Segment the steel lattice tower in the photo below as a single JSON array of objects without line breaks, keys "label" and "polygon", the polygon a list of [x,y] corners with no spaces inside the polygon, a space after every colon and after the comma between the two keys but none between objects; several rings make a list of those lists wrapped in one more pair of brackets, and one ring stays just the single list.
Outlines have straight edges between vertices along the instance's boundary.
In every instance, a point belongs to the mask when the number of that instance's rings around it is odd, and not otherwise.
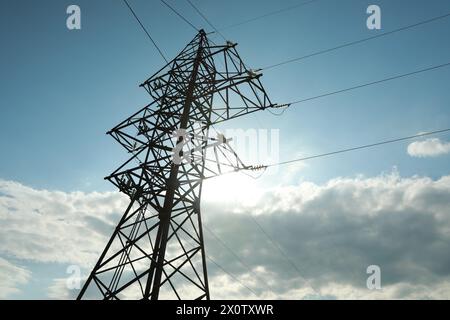
[{"label": "steel lattice tower", "polygon": [[[216,45],[209,41],[204,31],[200,30],[193,40],[171,61],[141,85],[152,96],[153,101],[112,129],[108,133],[130,153],[131,158],[106,178],[130,198],[130,202],[106,246],[79,294],[78,299],[209,299],[207,269],[200,208],[202,181],[231,170],[248,169],[230,147],[226,138],[219,134],[211,139],[208,135],[212,125],[269,107],[273,107],[259,79],[261,74],[247,68],[236,51],[236,44],[228,42],[224,45]],[[174,161],[175,157],[182,158],[181,163]]]}]

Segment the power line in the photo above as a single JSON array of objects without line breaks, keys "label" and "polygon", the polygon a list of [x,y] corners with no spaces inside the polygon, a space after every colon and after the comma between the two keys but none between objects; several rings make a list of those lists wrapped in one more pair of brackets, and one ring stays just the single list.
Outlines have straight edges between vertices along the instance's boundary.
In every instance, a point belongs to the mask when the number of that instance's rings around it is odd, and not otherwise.
[{"label": "power line", "polygon": [[207,258],[220,269],[229,276],[236,281],[242,286],[247,289],[251,292],[257,297],[258,297],[258,294],[252,289],[247,286],[243,283],[235,276],[226,270],[220,265],[210,257],[206,255]]},{"label": "power line", "polygon": [[450,13],[448,13],[443,15],[439,16],[426,20],[410,25],[406,26],[370,37],[350,42],[339,45],[338,46],[316,52],[303,56],[291,59],[274,64],[265,67],[260,70],[266,70],[287,64],[298,61],[308,58],[326,53],[361,43],[389,35],[406,30],[442,19],[449,17]]},{"label": "power line", "polygon": [[280,253],[284,258],[296,271],[302,280],[317,294],[319,294],[317,290],[310,284],[308,280],[303,277],[298,267],[297,266],[277,243],[265,230],[257,220],[251,214],[250,216],[251,220],[257,225],[259,229],[267,238],[272,244]]},{"label": "power line", "polygon": [[195,30],[197,31],[200,30],[196,27],[188,20],[175,9],[165,1],[163,0],[159,0],[164,4],[179,17],[189,25]]},{"label": "power line", "polygon": [[232,28],[245,24],[264,18],[269,16],[278,14],[287,11],[315,2],[319,1],[321,0],[311,0],[309,1],[300,3],[300,4],[295,5],[276,10],[259,16],[242,21],[222,28],[219,30],[223,30]]},{"label": "power line", "polygon": [[[199,10],[190,0],[186,0],[197,12],[210,26],[213,30],[223,38],[226,43],[227,40],[223,34],[211,23],[203,13],[199,11]],[[247,65],[242,61],[239,61],[238,64],[241,63],[243,64],[246,69],[248,69]],[[234,58],[231,55],[230,58],[235,62],[236,62]],[[216,45],[213,40],[210,39],[211,42]]]},{"label": "power line", "polygon": [[[250,288],[241,281],[235,276],[233,274],[229,272],[222,266],[217,262],[209,256],[205,254],[205,257],[208,259],[221,270],[226,274],[236,281],[243,287],[247,289],[257,297],[259,297],[258,296],[255,291]],[[177,236],[181,239],[195,247],[198,244],[196,244],[190,239],[191,238],[187,239],[183,236],[179,235],[181,236]]]},{"label": "power line", "polygon": [[217,33],[226,41],[226,39],[223,34],[219,31],[218,30],[207,18],[190,0],[186,0],[194,9],[207,23],[213,30]]},{"label": "power line", "polygon": [[329,156],[337,154],[369,148],[386,144],[389,144],[406,140],[409,140],[426,136],[434,135],[450,131],[450,127],[446,129],[444,129],[427,132],[409,136],[388,140],[383,141],[375,143],[358,146],[334,151],[315,155],[306,157],[289,160],[270,164],[265,167],[270,167],[287,164],[318,158]]},{"label": "power line", "polygon": [[154,40],[149,33],[140,20],[130,5],[127,0],[123,0],[126,5],[129,9],[141,27],[148,37],[155,47],[167,64],[168,62],[168,61],[163,53]]},{"label": "power line", "polygon": [[386,78],[379,80],[347,88],[318,95],[302,99],[293,101],[279,106],[280,107],[284,107],[305,102],[337,94],[365,87],[390,81],[401,78],[406,77],[425,72],[445,67],[449,66],[450,62],[446,63],[429,67],[411,72],[397,75]]},{"label": "power line", "polygon": [[204,228],[224,247],[241,263],[244,267],[260,281],[270,290],[273,291],[273,290],[266,281],[255,274],[254,275],[252,270],[250,266],[241,259],[225,242],[221,239],[205,224],[203,224]]}]

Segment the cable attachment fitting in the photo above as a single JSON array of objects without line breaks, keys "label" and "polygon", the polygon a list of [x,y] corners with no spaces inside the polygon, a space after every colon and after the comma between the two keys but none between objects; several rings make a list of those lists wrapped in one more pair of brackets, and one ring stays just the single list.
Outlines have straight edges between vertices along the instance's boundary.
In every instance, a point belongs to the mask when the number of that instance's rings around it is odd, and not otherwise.
[{"label": "cable attachment fitting", "polygon": [[256,165],[254,166],[252,165],[245,168],[248,170],[250,170],[254,171],[263,170],[264,168],[264,170],[269,166],[265,165]]},{"label": "cable attachment fitting", "polygon": [[276,104],[276,103],[274,104],[270,107],[275,108],[279,108],[290,107],[291,103],[280,104]]},{"label": "cable attachment fitting", "polygon": [[232,48],[236,46],[238,44],[228,40],[226,42],[226,46],[229,48]]},{"label": "cable attachment fitting", "polygon": [[278,104],[275,103],[270,106],[270,108],[279,109],[283,109],[278,113],[272,112],[270,109],[268,110],[271,114],[275,116],[279,116],[283,115],[285,111],[289,108],[292,103]]},{"label": "cable attachment fitting", "polygon": [[261,71],[263,70],[259,68],[260,69],[249,69],[246,71],[249,78],[257,78],[263,75],[262,74]]}]

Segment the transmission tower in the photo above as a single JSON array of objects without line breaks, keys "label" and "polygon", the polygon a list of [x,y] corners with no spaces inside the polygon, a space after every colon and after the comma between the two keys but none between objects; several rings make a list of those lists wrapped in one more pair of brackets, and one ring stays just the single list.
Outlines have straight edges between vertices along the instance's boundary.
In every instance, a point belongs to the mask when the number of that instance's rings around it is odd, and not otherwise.
[{"label": "transmission tower", "polygon": [[201,29],[193,40],[171,61],[151,77],[141,84],[152,98],[152,102],[107,132],[130,153],[130,159],[106,178],[131,199],[129,204],[78,296],[79,299],[210,299],[207,268],[200,210],[200,201],[203,181],[226,172],[253,168],[243,164],[223,135],[209,136],[214,124],[274,106],[270,101],[260,81],[261,74],[246,67],[237,53],[235,43],[228,42],[223,45],[216,45],[209,41],[205,32]]}]

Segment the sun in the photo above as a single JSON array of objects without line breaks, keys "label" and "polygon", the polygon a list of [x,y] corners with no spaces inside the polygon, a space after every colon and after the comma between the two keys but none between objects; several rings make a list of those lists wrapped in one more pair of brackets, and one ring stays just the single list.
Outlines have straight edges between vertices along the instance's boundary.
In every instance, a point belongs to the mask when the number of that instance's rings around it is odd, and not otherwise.
[{"label": "sun", "polygon": [[257,202],[262,193],[262,190],[255,179],[238,172],[239,173],[231,173],[205,180],[203,184],[202,196],[202,200],[209,202],[224,203],[230,204],[235,202],[237,204],[251,205]]}]

